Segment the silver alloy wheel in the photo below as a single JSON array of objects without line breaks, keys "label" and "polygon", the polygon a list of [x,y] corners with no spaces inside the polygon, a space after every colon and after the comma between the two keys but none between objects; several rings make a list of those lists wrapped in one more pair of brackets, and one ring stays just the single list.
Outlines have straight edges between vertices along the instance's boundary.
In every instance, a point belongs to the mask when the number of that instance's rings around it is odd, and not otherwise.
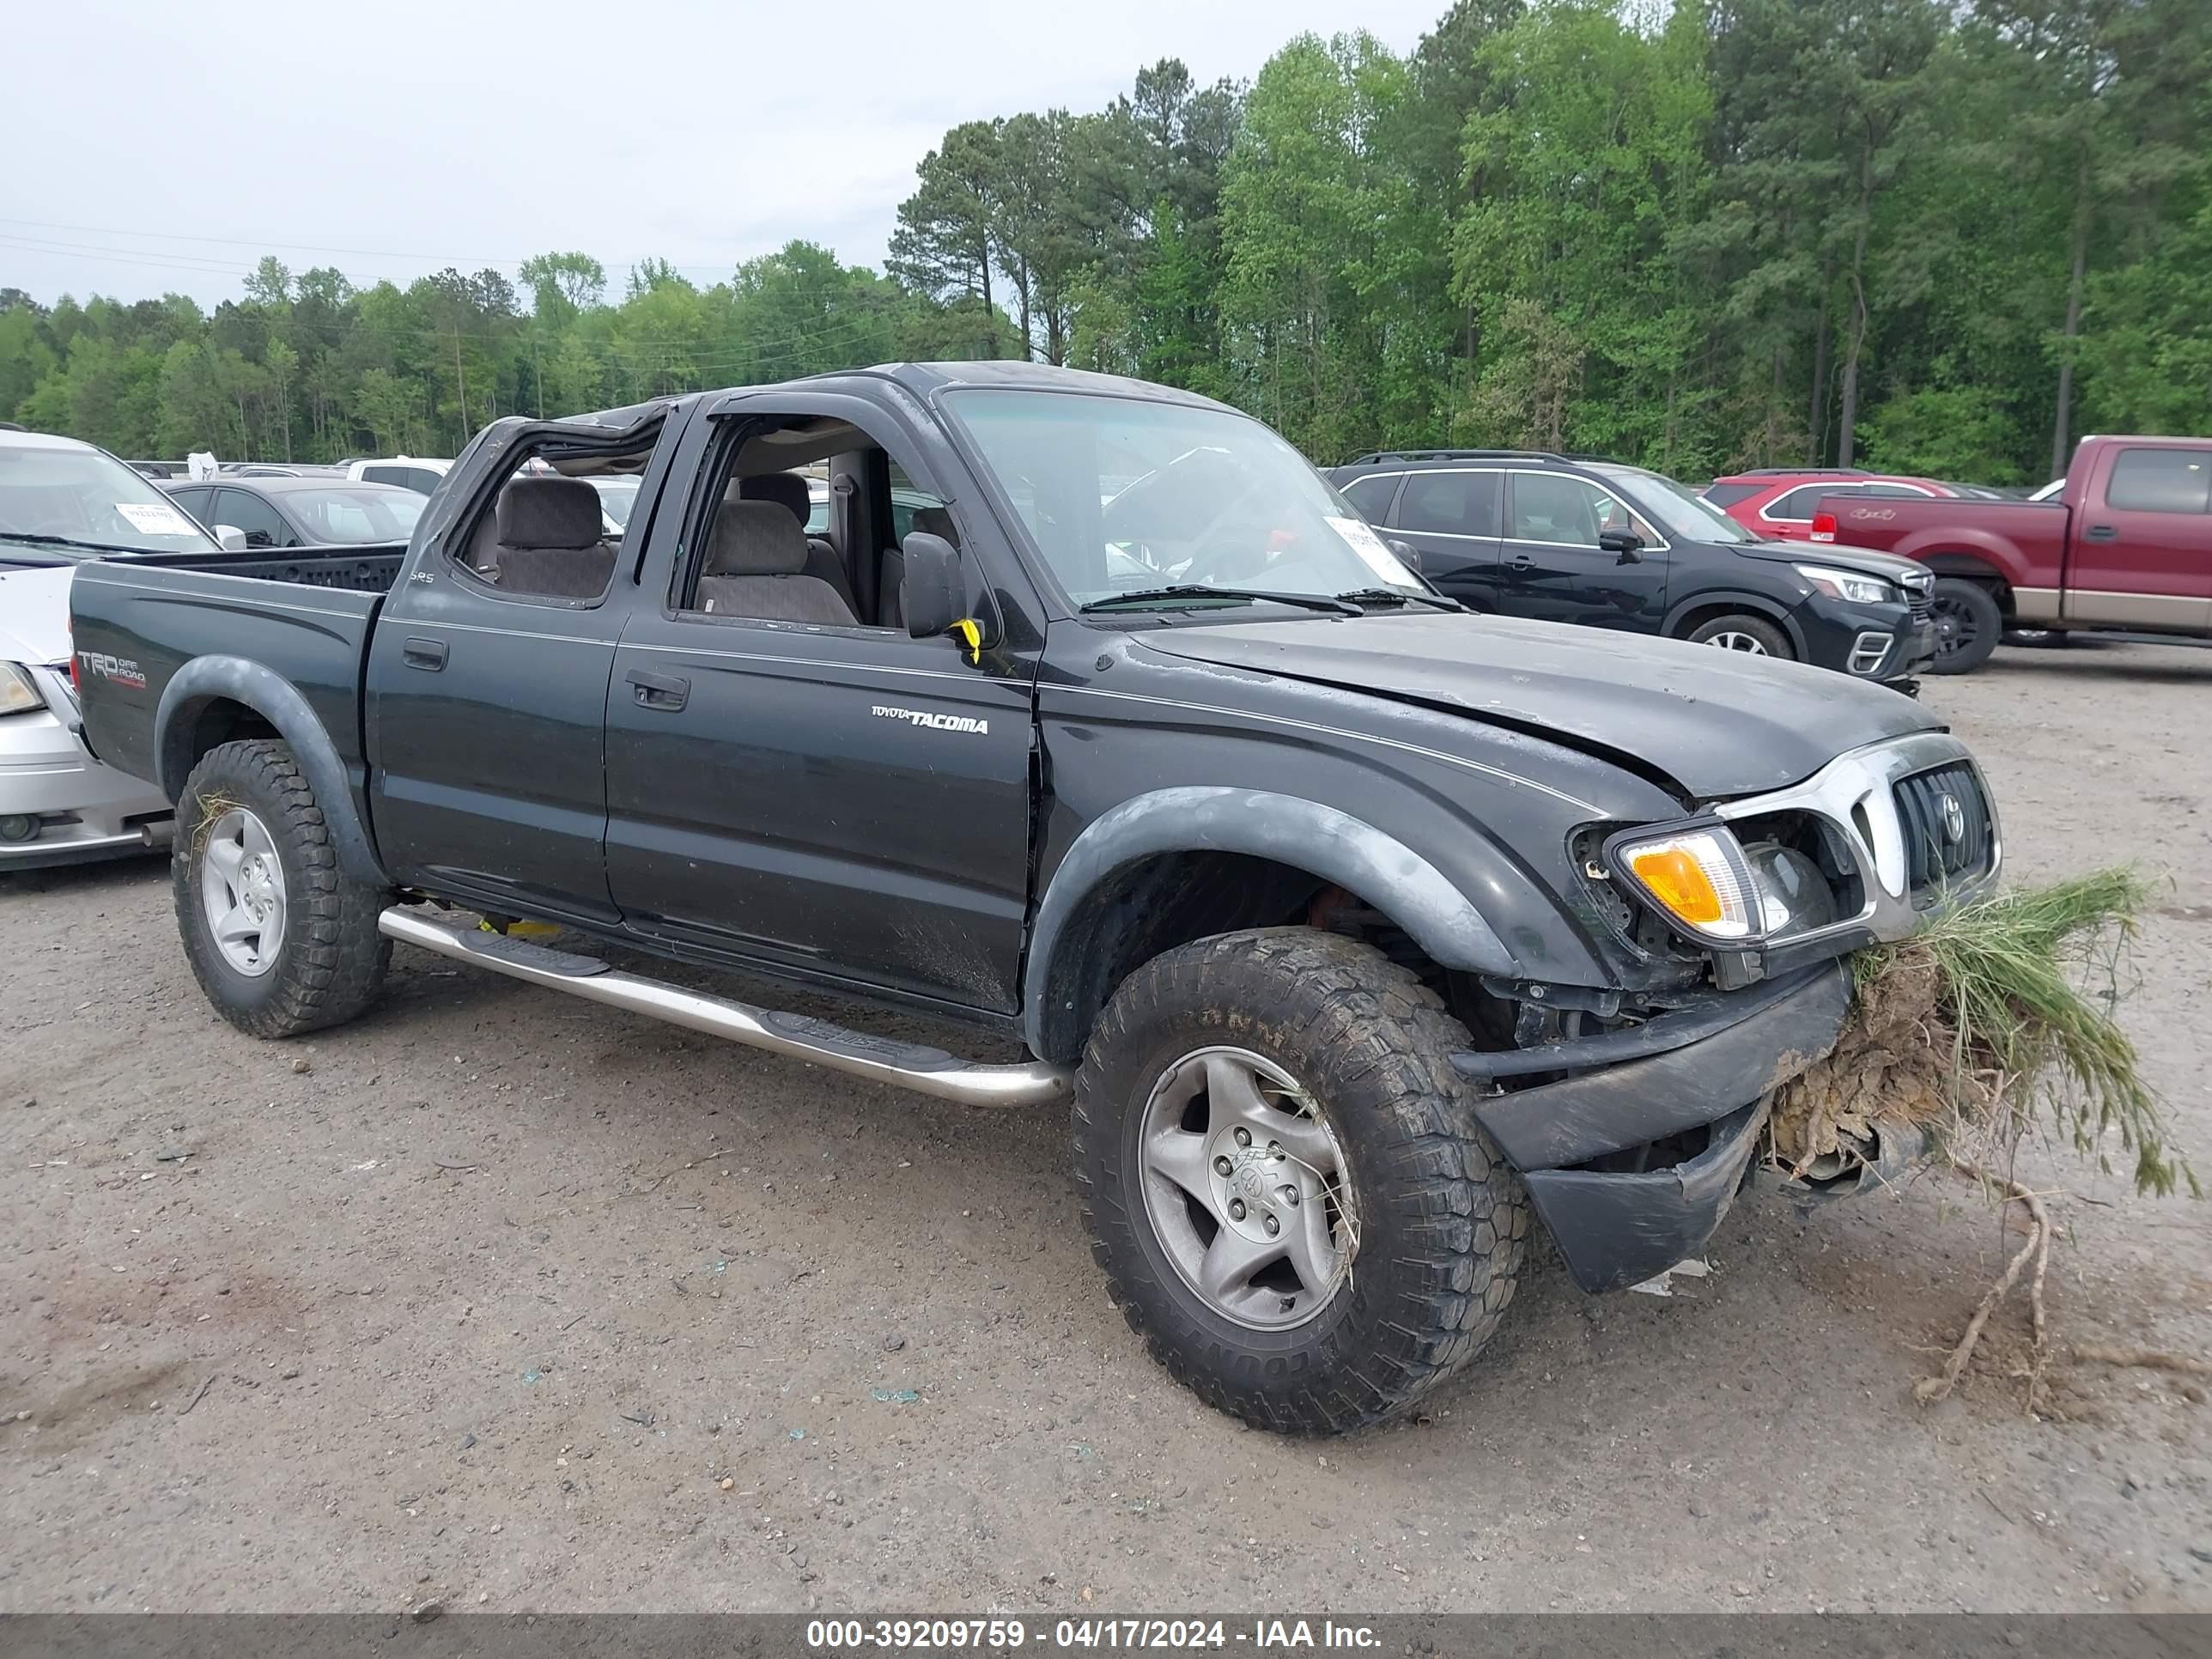
[{"label": "silver alloy wheel", "polygon": [[205,832],[201,858],[200,895],[211,935],[228,965],[242,975],[257,978],[274,966],[281,952],[287,917],[287,896],[281,860],[265,824],[252,811],[235,806],[220,815]]},{"label": "silver alloy wheel", "polygon": [[1349,1210],[1348,1171],[1337,1139],[1295,1079],[1274,1063],[1241,1048],[1217,1047],[1194,1051],[1168,1067],[1153,1086],[1139,1126],[1143,1203],[1153,1234],[1182,1279],[1215,1310],[1242,1326],[1263,1330],[1290,1329],[1316,1318],[1342,1288],[1356,1235]]},{"label": "silver alloy wheel", "polygon": [[1761,641],[1748,634],[1735,630],[1723,630],[1709,636],[1705,643],[1719,648],[1755,654],[1768,654],[1766,648]]}]

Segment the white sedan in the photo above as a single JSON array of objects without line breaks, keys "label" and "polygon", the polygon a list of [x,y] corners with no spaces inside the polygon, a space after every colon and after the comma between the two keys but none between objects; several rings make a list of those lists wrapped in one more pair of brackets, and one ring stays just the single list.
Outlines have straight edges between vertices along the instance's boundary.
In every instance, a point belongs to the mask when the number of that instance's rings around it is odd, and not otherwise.
[{"label": "white sedan", "polygon": [[68,597],[73,570],[64,568],[14,571],[0,575],[0,872],[142,853],[167,846],[174,826],[171,805],[154,786],[101,764],[88,753],[72,731],[79,714],[69,674]]},{"label": "white sedan", "polygon": [[100,763],[74,734],[79,712],[70,676],[69,593],[76,562],[109,554],[218,551],[213,541],[142,476],[90,444],[46,434],[0,430],[0,872],[139,853],[167,845],[174,830],[172,805],[154,786]]}]

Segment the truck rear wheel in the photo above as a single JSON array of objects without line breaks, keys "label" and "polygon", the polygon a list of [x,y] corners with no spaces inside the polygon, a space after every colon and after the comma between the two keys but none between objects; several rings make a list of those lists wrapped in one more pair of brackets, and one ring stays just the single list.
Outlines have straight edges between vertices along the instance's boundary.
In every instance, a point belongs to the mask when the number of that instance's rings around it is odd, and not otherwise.
[{"label": "truck rear wheel", "polygon": [[2003,627],[2002,614],[1994,597],[1981,584],[1954,577],[1939,577],[1932,586],[1931,606],[1937,633],[1936,655],[1928,672],[1946,675],[1968,673],[1981,666],[1996,648]]},{"label": "truck rear wheel", "polygon": [[341,870],[324,814],[288,744],[271,738],[220,744],[194,767],[178,805],[173,866],[173,900],[185,952],[205,995],[230,1024],[258,1038],[288,1037],[349,1020],[375,1000],[388,965],[391,943],[378,932],[378,915],[390,897],[384,889],[352,879]]},{"label": "truck rear wheel", "polygon": [[1415,976],[1364,945],[1303,927],[1229,934],[1167,951],[1130,975],[1098,1018],[1077,1078],[1074,1116],[1078,1176],[1094,1250],[1128,1323],[1170,1373],[1210,1403],[1260,1428],[1308,1432],[1345,1432],[1401,1413],[1479,1351],[1511,1299],[1528,1227],[1527,1194],[1474,1119],[1447,1057],[1468,1035]]}]

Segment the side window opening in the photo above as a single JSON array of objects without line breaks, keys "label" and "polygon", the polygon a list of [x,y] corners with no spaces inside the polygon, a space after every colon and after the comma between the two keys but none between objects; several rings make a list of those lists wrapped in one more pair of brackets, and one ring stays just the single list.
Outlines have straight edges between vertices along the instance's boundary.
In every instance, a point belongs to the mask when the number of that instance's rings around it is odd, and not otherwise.
[{"label": "side window opening", "polygon": [[617,560],[617,544],[607,538],[599,492],[587,481],[532,465],[535,457],[524,456],[520,460],[462,548],[458,559],[472,574],[505,596],[599,600],[610,586]]},{"label": "side window opening", "polygon": [[959,533],[942,500],[921,486],[895,457],[855,426],[796,416],[782,426],[726,446],[708,497],[714,503],[695,562],[678,596],[678,610],[704,616],[847,627],[902,628],[903,540],[918,531],[938,534],[958,545]]}]

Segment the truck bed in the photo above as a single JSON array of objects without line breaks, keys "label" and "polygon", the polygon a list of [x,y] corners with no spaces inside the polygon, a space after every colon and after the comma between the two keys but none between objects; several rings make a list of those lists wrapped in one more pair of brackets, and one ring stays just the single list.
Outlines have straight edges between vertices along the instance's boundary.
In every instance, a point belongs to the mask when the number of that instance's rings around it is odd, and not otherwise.
[{"label": "truck bed", "polygon": [[104,562],[135,568],[198,571],[208,574],[373,593],[387,592],[397,579],[409,544],[398,543],[286,550],[275,553],[264,550],[229,550],[219,554],[173,553],[132,555]]},{"label": "truck bed", "polygon": [[[2070,509],[2061,502],[2002,501],[1971,499],[1874,496],[1849,493],[1820,498],[1817,505],[1814,543],[1866,549],[1918,559],[1944,571],[1946,555],[1977,560],[2012,585],[2058,587],[2067,550]],[[1832,536],[1826,534],[1822,520],[1832,514],[1836,524]]]},{"label": "truck bed", "polygon": [[[131,775],[168,786],[154,746],[156,714],[174,676],[193,659],[212,659],[274,671],[304,698],[335,744],[353,781],[364,777],[360,691],[368,644],[387,589],[397,580],[406,548],[395,544],[314,550],[152,555],[88,561],[76,567],[71,598],[75,667],[88,742],[102,760]],[[198,663],[186,701],[206,704],[211,720],[227,718],[215,689],[222,664]]]}]

